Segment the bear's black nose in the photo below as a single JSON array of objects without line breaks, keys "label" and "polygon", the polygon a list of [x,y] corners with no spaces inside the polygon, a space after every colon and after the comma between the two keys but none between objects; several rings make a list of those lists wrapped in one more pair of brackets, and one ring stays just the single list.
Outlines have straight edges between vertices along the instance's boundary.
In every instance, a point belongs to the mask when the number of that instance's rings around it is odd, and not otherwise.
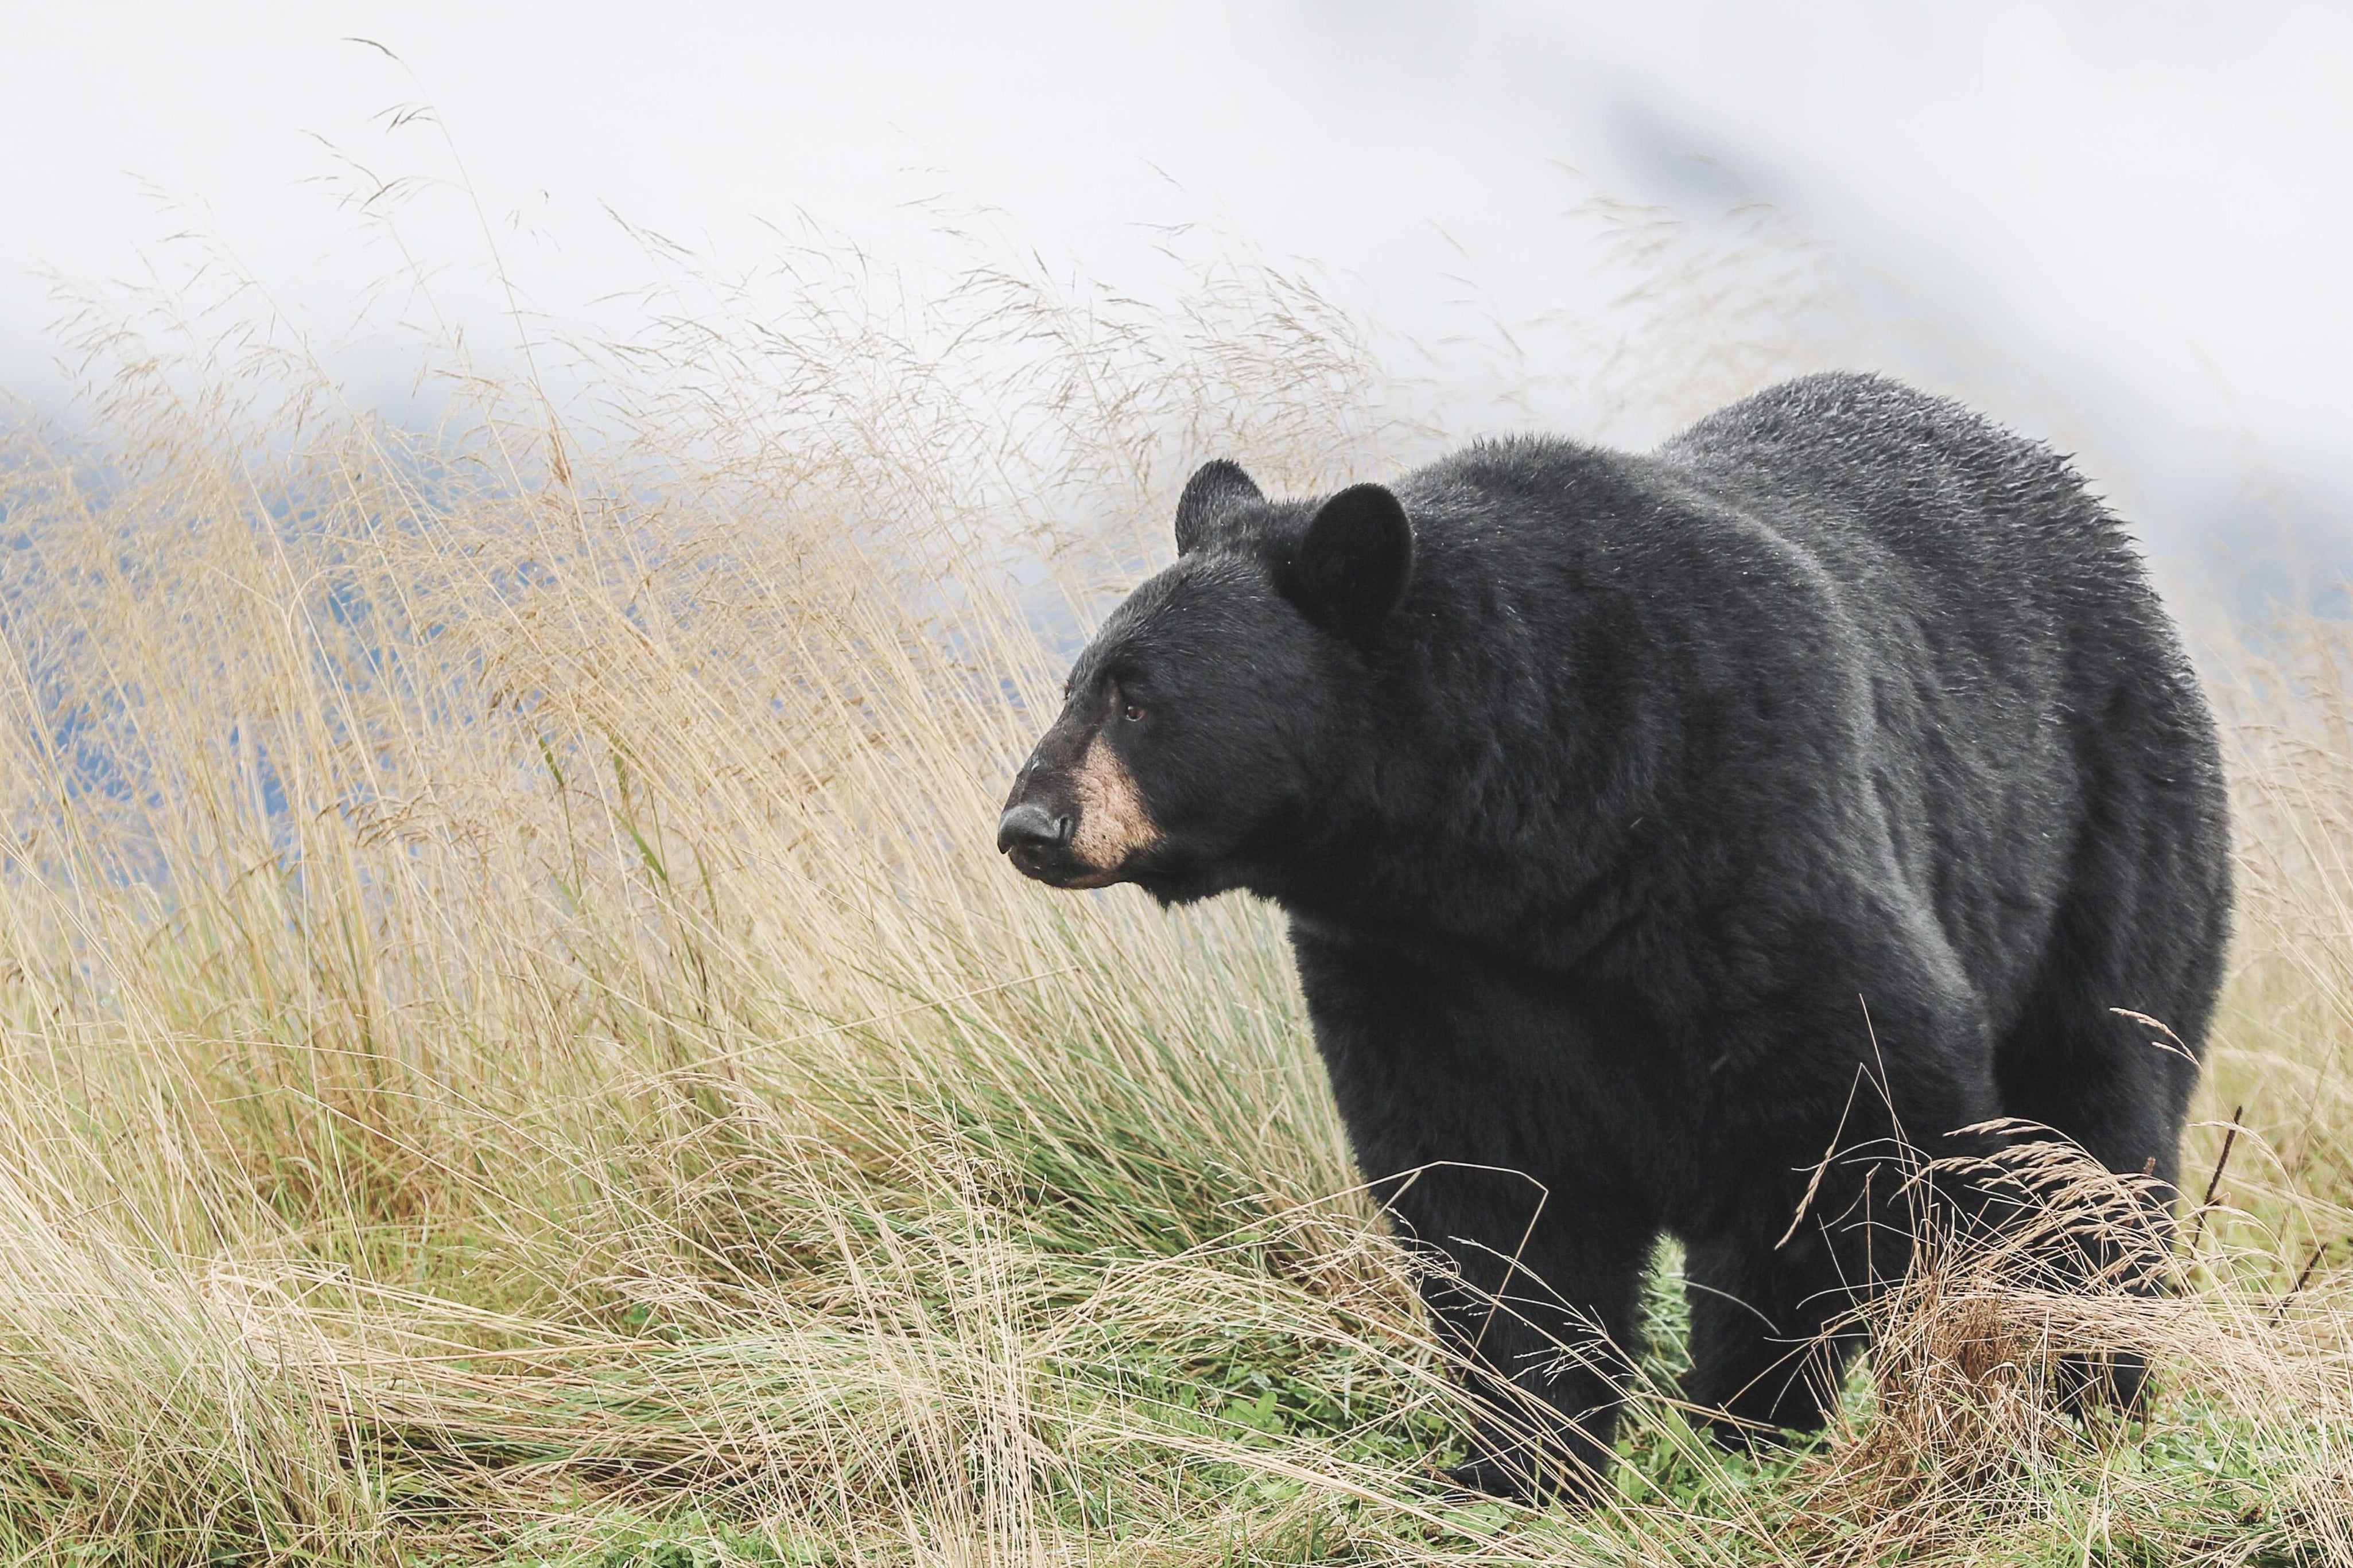
[{"label": "bear's black nose", "polygon": [[1044,807],[1033,802],[1022,802],[1007,809],[1000,820],[996,844],[1001,853],[1021,847],[1050,847],[1065,844],[1071,831],[1071,817],[1051,816]]}]

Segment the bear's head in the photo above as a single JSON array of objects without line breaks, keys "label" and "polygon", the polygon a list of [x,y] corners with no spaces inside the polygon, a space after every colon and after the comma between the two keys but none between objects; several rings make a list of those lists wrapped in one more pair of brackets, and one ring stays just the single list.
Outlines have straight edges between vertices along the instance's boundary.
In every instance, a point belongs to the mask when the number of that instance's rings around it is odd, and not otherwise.
[{"label": "bear's head", "polygon": [[1318,505],[1269,501],[1239,466],[1216,460],[1193,474],[1177,503],[1176,563],[1140,586],[1105,622],[1071,670],[1062,711],[1018,773],[998,825],[997,846],[1025,875],[1060,888],[1094,888],[1131,880],[1168,903],[1241,886],[1311,826],[1329,786],[1317,764],[1335,730],[1364,723],[1369,666],[1413,574],[1414,532],[1398,497],[1378,485],[1355,485]]}]

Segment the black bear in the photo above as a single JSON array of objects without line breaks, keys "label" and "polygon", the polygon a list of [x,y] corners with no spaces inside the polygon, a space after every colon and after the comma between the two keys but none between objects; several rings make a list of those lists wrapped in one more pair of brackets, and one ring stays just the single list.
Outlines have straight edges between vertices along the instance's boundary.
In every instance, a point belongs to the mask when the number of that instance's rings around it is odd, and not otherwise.
[{"label": "black bear", "polygon": [[[2057,1130],[2114,1171],[2169,1181],[2227,940],[2230,887],[2224,788],[2213,724],[2179,638],[2125,532],[2061,457],[1949,402],[1869,375],[1800,378],[1732,405],[1643,456],[1531,437],[1481,442],[1386,487],[1361,483],[1322,500],[1271,500],[1231,462],[1196,472],[1176,511],[1176,560],[1116,609],[1074,665],[1062,712],[1017,777],[997,838],[1021,872],[1060,888],[1133,882],[1169,904],[1240,887],[1284,908],[1314,1035],[1357,1158],[1405,1234],[1444,1254],[1457,1279],[1432,1270],[1428,1304],[1498,1411],[1457,1479],[1521,1498],[1590,1486],[1607,1458],[1624,1368],[1594,1346],[1631,1343],[1641,1270],[1662,1230],[1685,1245],[1693,1320],[1687,1397],[1737,1430],[1819,1427],[1851,1350],[1854,1292],[1901,1272],[1913,1224],[1903,1149],[1951,1152],[1957,1131],[2007,1117]],[[2162,1019],[2189,1049],[2160,1048],[2120,1007]]]}]

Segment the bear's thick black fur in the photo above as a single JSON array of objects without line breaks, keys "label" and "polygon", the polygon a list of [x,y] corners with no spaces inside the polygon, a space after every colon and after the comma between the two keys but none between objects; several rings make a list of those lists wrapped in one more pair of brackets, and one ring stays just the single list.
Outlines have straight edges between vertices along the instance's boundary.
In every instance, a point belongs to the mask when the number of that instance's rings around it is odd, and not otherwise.
[{"label": "bear's thick black fur", "polygon": [[1867,375],[1796,380],[1731,405],[1642,457],[1531,437],[1480,443],[1385,488],[1360,485],[1323,501],[1270,500],[1231,463],[1204,467],[1178,504],[1179,558],[1114,612],[1073,668],[1065,710],[1018,779],[999,837],[1025,873],[1064,887],[1130,880],[1171,903],[1243,887],[1284,907],[1315,1036],[1357,1156],[1405,1233],[1447,1255],[1468,1289],[1433,1280],[1429,1305],[1473,1364],[1552,1415],[1536,1440],[1500,1419],[1459,1474],[1472,1485],[1526,1497],[1606,1461],[1620,1372],[1593,1337],[1632,1344],[1640,1274],[1660,1231],[1683,1240],[1692,1289],[1691,1401],[1769,1428],[1819,1426],[1850,1343],[1822,1331],[1906,1261],[1901,1138],[1932,1157],[1975,1145],[1953,1131],[2005,1116],[2056,1128],[2116,1172],[2170,1179],[2197,1064],[2111,1009],[2152,1014],[2198,1051],[2219,984],[2230,900],[2225,801],[2213,725],[2179,639],[2125,533],[2061,458],[1953,404]]}]

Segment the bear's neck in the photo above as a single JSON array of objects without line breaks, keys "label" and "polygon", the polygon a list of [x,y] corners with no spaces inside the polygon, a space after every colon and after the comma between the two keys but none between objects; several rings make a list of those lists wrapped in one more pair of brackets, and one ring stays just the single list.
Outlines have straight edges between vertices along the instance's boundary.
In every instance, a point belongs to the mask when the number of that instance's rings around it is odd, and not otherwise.
[{"label": "bear's neck", "polygon": [[1548,680],[1525,666],[1498,671],[1427,647],[1377,677],[1379,701],[1360,703],[1319,752],[1325,763],[1314,807],[1273,842],[1244,883],[1309,922],[1467,943],[1522,964],[1558,973],[1587,964],[1655,908],[1653,835],[1670,818],[1659,798],[1676,776],[1659,752],[1672,742],[1662,712],[1595,707],[1568,678]]}]

